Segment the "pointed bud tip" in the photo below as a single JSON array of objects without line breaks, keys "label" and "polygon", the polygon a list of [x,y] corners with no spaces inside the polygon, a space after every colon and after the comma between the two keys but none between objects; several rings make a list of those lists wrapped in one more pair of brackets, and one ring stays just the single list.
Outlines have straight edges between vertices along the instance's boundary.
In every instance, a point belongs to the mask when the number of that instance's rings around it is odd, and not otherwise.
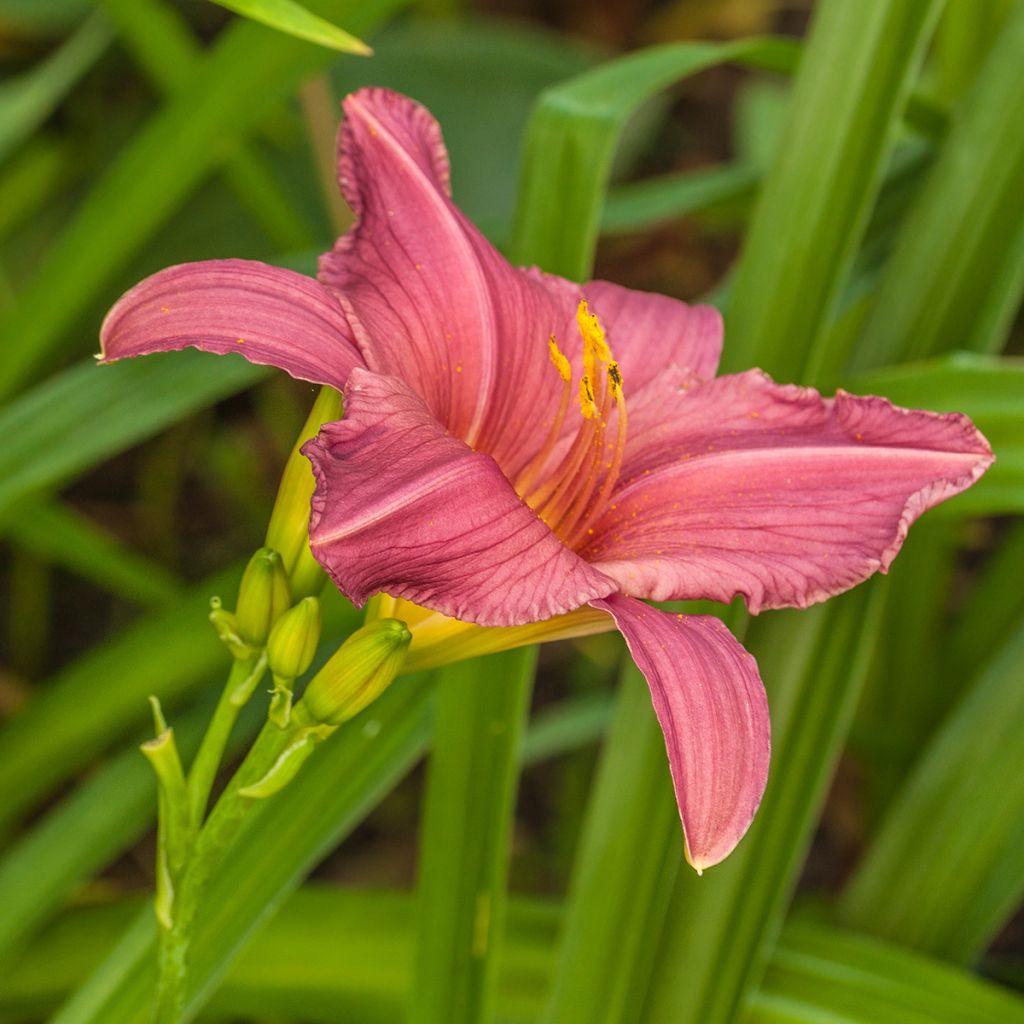
[{"label": "pointed bud tip", "polygon": [[313,720],[337,726],[357,714],[380,695],[400,673],[413,635],[403,620],[385,618],[371,622],[351,635],[312,680],[306,690],[302,704]]},{"label": "pointed bud tip", "polygon": [[305,673],[313,660],[320,639],[321,625],[320,604],[316,597],[306,597],[283,614],[274,625],[267,642],[267,654],[268,664],[275,677],[293,681]]},{"label": "pointed bud tip", "polygon": [[275,622],[287,611],[291,604],[291,595],[287,573],[281,556],[272,548],[262,547],[254,553],[246,567],[240,584],[238,601],[235,614],[239,631],[243,640],[257,647],[264,645]]}]

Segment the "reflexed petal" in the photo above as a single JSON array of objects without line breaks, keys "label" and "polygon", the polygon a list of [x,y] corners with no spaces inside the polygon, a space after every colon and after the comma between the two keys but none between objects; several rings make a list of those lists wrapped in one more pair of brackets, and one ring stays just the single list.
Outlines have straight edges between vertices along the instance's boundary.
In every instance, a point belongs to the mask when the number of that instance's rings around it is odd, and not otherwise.
[{"label": "reflexed petal", "polygon": [[593,313],[597,314],[606,331],[609,343],[620,366],[630,394],[641,389],[672,365],[687,374],[704,380],[713,378],[717,370],[723,344],[723,326],[720,312],[708,305],[691,305],[667,296],[628,289],[606,281],[592,281],[583,288]]},{"label": "reflexed petal", "polygon": [[379,590],[479,625],[518,625],[570,611],[592,599],[612,592],[614,584],[565,547],[516,494],[490,456],[474,452],[436,421],[421,399],[403,381],[356,369],[346,390],[346,419],[326,426],[305,448],[317,478],[310,532],[312,550],[344,594],[359,605]]},{"label": "reflexed petal", "polygon": [[717,618],[673,615],[657,611],[632,598],[616,595],[590,604],[613,615],[635,661],[647,680],[658,719],[664,734],[676,796],[685,835],[687,859],[699,872],[723,860],[743,837],[759,805],[767,779],[770,754],[770,726],[766,698],[755,661]]},{"label": "reflexed petal", "polygon": [[664,433],[649,431],[642,445],[627,450],[627,463],[612,502],[582,556],[618,581],[624,592],[653,599],[704,598],[726,601],[741,593],[754,613],[763,607],[805,606],[852,587],[877,571],[887,571],[913,521],[927,509],[967,488],[993,461],[989,445],[966,417],[900,409],[880,397],[857,398],[842,392],[827,401],[810,389],[778,386],[757,370],[704,384],[667,406]]},{"label": "reflexed petal", "polygon": [[352,367],[361,364],[346,317],[336,299],[316,281],[296,273],[254,261],[232,259],[177,265],[150,276],[126,293],[109,312],[100,331],[103,361],[191,347],[220,354],[238,353],[253,363],[274,365],[297,378],[342,389]]},{"label": "reflexed petal", "polygon": [[549,363],[547,338],[564,330],[575,312],[572,286],[514,270],[449,200],[448,161],[438,125],[424,107],[385,89],[364,89],[345,99],[346,118],[339,141],[339,177],[344,194],[360,223],[321,259],[320,278],[351,312],[368,368],[406,380],[454,435],[494,457],[511,478],[540,447],[559,400],[561,381]]}]

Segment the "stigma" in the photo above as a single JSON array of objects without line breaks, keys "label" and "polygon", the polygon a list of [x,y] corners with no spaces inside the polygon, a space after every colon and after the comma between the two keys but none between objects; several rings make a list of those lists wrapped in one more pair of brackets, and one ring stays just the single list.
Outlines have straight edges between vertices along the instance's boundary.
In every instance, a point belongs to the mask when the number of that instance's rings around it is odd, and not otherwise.
[{"label": "stigma", "polygon": [[584,298],[578,305],[575,321],[582,341],[582,371],[576,389],[580,418],[574,435],[557,464],[549,467],[555,448],[564,440],[566,420],[570,413],[573,392],[571,363],[559,347],[554,334],[548,340],[550,358],[563,383],[561,399],[544,445],[515,482],[516,490],[566,545],[575,549],[585,544],[619,477],[625,445],[627,421],[622,375],[598,318]]}]

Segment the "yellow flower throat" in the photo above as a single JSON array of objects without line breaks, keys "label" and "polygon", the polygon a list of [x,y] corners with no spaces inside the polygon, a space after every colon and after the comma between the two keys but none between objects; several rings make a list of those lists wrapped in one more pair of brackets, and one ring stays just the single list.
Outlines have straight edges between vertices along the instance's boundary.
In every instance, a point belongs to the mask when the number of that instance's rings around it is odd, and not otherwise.
[{"label": "yellow flower throat", "polygon": [[[597,317],[589,311],[586,300],[582,300],[577,309],[576,320],[583,344],[583,372],[577,385],[581,422],[574,437],[557,465],[549,471],[545,468],[562,437],[573,394],[571,365],[552,334],[548,342],[551,360],[563,382],[562,397],[544,445],[515,482],[515,489],[568,547],[576,549],[584,546],[618,479],[625,446],[627,422],[622,376]],[[615,429],[613,437],[608,427],[614,413]]]}]

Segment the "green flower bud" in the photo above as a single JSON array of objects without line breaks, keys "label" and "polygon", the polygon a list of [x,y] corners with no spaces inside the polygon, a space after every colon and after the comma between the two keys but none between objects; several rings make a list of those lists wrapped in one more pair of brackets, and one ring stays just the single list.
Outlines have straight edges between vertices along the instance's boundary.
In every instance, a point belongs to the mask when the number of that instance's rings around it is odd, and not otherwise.
[{"label": "green flower bud", "polygon": [[297,598],[316,593],[324,582],[324,573],[309,551],[308,525],[310,516],[310,505],[315,483],[310,462],[300,451],[302,445],[317,434],[322,424],[341,418],[341,395],[333,389],[323,386],[314,404],[285,466],[266,535],[267,546],[280,553],[292,587],[292,594]]},{"label": "green flower bud", "polygon": [[239,633],[244,641],[256,647],[262,647],[266,642],[272,626],[291,605],[291,597],[287,575],[280,555],[272,549],[264,547],[258,550],[249,561],[242,578],[235,615]]},{"label": "green flower bud", "polygon": [[292,681],[304,674],[311,664],[320,638],[321,624],[319,601],[314,597],[306,597],[282,615],[273,626],[267,644],[267,656],[269,669],[275,678]]},{"label": "green flower bud", "polygon": [[351,635],[310,683],[299,706],[313,721],[337,726],[355,715],[379,696],[397,676],[404,662],[412,637],[407,625],[400,620],[384,618],[364,626]]}]

